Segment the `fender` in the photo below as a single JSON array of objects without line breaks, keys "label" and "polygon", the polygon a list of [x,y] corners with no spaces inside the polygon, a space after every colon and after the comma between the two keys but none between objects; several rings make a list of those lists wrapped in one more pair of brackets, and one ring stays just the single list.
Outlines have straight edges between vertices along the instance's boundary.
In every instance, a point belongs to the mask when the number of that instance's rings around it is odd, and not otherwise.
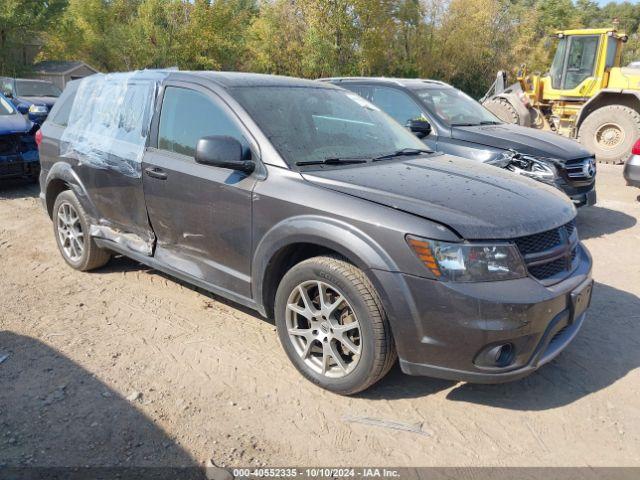
[{"label": "fender", "polygon": [[44,194],[45,204],[48,213],[50,214],[53,207],[54,198],[49,198],[50,186],[53,181],[58,180],[63,181],[75,194],[88,216],[95,221],[98,217],[97,210],[85,187],[71,165],[65,162],[56,162],[50,169],[45,180]]},{"label": "fender", "polygon": [[[635,98],[640,105],[640,91],[627,89],[602,89],[595,95],[588,100],[582,107],[576,118],[576,131],[585,118],[593,111],[603,105],[621,103],[619,100],[623,94],[628,99]],[[609,95],[618,97],[613,101],[603,101],[605,96],[609,96]]]},{"label": "fender", "polygon": [[305,215],[286,219],[273,226],[263,237],[255,250],[252,265],[252,289],[255,299],[261,303],[264,291],[264,279],[271,260],[278,251],[287,246],[299,243],[308,243],[326,247],[336,251],[351,261],[362,270],[375,269],[387,271],[398,271],[397,265],[380,245],[362,231],[347,223],[328,217],[312,215]]}]

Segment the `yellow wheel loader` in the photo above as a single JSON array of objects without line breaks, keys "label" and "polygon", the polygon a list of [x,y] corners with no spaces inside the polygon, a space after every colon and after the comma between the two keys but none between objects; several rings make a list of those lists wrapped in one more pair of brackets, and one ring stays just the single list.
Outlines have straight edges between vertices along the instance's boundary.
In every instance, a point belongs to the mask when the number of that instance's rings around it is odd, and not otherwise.
[{"label": "yellow wheel loader", "polygon": [[554,35],[558,40],[556,51],[549,72],[542,75],[528,74],[523,64],[518,72],[516,84],[506,87],[506,73],[499,72],[496,80],[489,91],[481,100],[483,105],[504,121],[541,129],[548,129],[568,137],[576,139],[595,154],[598,161],[605,163],[618,163],[625,160],[636,140],[640,139],[640,68],[620,67],[622,48],[628,37],[614,29],[580,29],[560,31]]}]

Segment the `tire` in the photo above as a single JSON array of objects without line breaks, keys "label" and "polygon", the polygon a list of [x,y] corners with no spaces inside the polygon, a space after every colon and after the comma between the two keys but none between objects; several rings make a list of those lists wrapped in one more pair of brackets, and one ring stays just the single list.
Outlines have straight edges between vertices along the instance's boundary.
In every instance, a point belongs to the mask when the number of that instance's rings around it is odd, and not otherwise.
[{"label": "tire", "polygon": [[627,106],[619,105],[609,105],[597,109],[588,115],[579,127],[578,139],[581,144],[596,155],[596,160],[605,163],[621,163],[629,156],[633,145],[640,136],[640,113]]},{"label": "tire", "polygon": [[515,109],[505,98],[495,97],[485,101],[482,105],[486,108],[501,120],[507,123],[519,124],[520,120],[519,116]]},{"label": "tire", "polygon": [[[275,310],[277,331],[282,345],[290,360],[303,376],[313,383],[327,390],[343,395],[351,395],[366,389],[384,377],[393,365],[397,357],[390,327],[379,297],[371,283],[362,271],[342,258],[335,256],[323,256],[308,259],[296,265],[284,275],[276,293]],[[301,288],[306,291],[312,305],[306,313],[301,313],[307,303],[301,293]],[[325,310],[321,308],[319,291],[323,292]],[[340,357],[340,362],[335,359],[334,354]],[[290,306],[295,305],[295,312]]]},{"label": "tire", "polygon": [[55,201],[53,209],[53,229],[58,248],[63,258],[72,268],[82,271],[87,271],[104,266],[110,260],[111,253],[98,247],[93,239],[89,234],[89,223],[88,218],[82,206],[73,192],[69,190],[65,190],[58,195]]}]

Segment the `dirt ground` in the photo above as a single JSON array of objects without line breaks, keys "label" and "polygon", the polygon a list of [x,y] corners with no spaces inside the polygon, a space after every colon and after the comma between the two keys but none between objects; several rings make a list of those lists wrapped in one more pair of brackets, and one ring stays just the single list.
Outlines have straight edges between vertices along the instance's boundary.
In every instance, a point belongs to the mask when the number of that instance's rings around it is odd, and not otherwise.
[{"label": "dirt ground", "polygon": [[640,203],[635,200],[640,191],[624,185],[620,167],[599,165],[597,206],[579,211],[578,230],[594,257],[595,290],[591,310],[581,333],[559,358],[528,378],[506,385],[480,386],[402,375],[397,366],[383,382],[357,397],[345,398],[320,390],[304,380],[288,362],[278,342],[273,324],[246,310],[121,257],[94,273],[79,273],[66,266],[56,249],[51,223],[40,208],[37,187],[13,182],[0,186],[0,466],[195,465],[211,459],[219,465],[322,466],[368,465],[383,466],[640,466],[640,224]]}]

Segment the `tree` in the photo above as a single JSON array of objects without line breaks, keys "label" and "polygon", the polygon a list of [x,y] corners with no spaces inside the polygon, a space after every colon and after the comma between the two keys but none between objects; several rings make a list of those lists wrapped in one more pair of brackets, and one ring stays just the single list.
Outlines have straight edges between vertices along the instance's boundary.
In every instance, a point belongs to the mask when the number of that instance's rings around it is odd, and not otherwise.
[{"label": "tree", "polygon": [[15,75],[21,73],[25,68],[21,50],[26,41],[37,38],[39,33],[52,25],[65,9],[67,5],[67,0],[3,0],[0,10],[0,74]]}]

